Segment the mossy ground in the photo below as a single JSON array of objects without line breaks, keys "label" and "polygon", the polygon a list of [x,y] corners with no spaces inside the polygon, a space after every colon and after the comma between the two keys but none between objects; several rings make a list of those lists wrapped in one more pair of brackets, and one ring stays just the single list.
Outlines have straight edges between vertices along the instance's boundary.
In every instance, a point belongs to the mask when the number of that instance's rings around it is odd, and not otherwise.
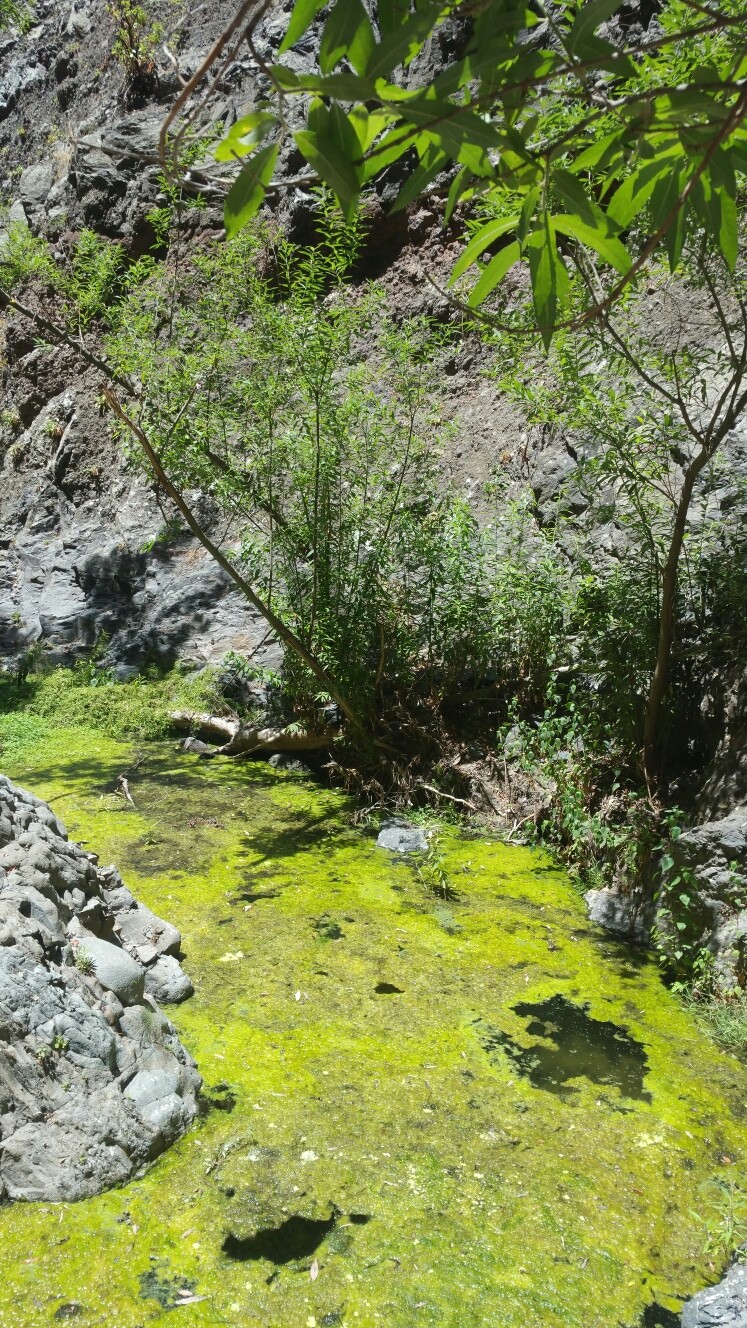
[{"label": "mossy ground", "polygon": [[[54,729],[41,720],[13,714],[0,720],[6,772],[52,802],[73,836],[116,864],[139,898],[179,926],[196,996],[172,1013],[216,1103],[202,1121],[139,1181],[79,1205],[19,1205],[0,1211],[1,1328],[35,1328],[63,1321],[123,1328],[181,1324],[255,1328],[415,1328],[617,1328],[636,1324],[653,1300],[672,1308],[720,1270],[708,1265],[698,1211],[702,1185],[741,1168],[747,1141],[747,1076],[736,1059],[717,1052],[661,983],[655,965],[589,930],[577,893],[542,853],[443,833],[444,860],[457,899],[429,895],[410,865],[376,848],[373,835],[352,826],[342,797],[261,765],[202,765],[166,744],[149,745],[138,768],[132,748],[89,729]],[[641,1096],[625,1096],[611,1083],[567,1076],[574,1049],[538,1032],[512,1007],[560,996],[641,1043],[646,1057]],[[566,1093],[534,1086],[490,1036],[496,1033],[559,1058]],[[135,811],[112,794],[116,775],[127,767]],[[199,1299],[170,1309],[183,1286]]]}]

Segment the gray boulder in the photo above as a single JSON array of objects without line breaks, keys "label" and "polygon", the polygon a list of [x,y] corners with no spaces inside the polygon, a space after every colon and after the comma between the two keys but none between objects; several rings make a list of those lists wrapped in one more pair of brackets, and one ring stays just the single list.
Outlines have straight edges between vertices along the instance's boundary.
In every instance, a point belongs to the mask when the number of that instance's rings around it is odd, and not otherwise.
[{"label": "gray boulder", "polygon": [[649,940],[654,911],[651,903],[633,895],[624,895],[610,888],[588,890],[584,896],[590,920],[606,930],[634,941],[640,944],[646,944]]},{"label": "gray boulder", "polygon": [[192,995],[194,991],[192,983],[177,960],[172,955],[165,955],[158,958],[154,964],[147,969],[145,976],[145,990],[158,1004],[178,1004]]},{"label": "gray boulder", "polygon": [[404,854],[422,852],[428,849],[428,840],[424,830],[401,823],[390,822],[382,826],[377,839],[377,846],[392,851]]},{"label": "gray boulder", "polygon": [[79,955],[83,952],[91,959],[94,975],[101,985],[114,993],[123,1006],[141,1004],[144,994],[145,972],[141,965],[123,949],[103,940],[94,937],[79,943],[77,949]]},{"label": "gray boulder", "polygon": [[696,1294],[684,1307],[681,1320],[682,1328],[747,1328],[747,1265],[735,1264],[720,1283]]},{"label": "gray boulder", "polygon": [[747,977],[747,865],[747,808],[735,808],[728,816],[707,822],[686,831],[672,844],[671,853],[677,867],[690,874],[697,894],[696,907],[692,911],[693,924],[700,929],[700,943],[714,955],[714,978],[723,991],[732,990]]},{"label": "gray boulder", "polygon": [[106,1187],[126,1181],[179,1137],[195,1118],[201,1080],[193,1062],[153,998],[156,992],[177,1001],[193,990],[176,957],[161,952],[179,944],[179,931],[139,905],[113,868],[98,868],[94,857],[68,841],[64,826],[42,801],[0,775],[0,1200],[72,1201],[97,1194]]},{"label": "gray boulder", "polygon": [[54,184],[55,172],[53,164],[48,158],[26,168],[20,176],[19,187],[21,202],[27,207],[36,208],[43,206]]}]

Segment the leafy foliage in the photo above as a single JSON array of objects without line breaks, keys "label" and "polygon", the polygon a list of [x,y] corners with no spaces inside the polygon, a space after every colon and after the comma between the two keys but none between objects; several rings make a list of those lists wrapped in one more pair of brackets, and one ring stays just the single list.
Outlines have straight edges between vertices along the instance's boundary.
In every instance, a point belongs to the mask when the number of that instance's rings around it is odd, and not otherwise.
[{"label": "leafy foliage", "polygon": [[[394,163],[404,179],[394,207],[403,207],[439,182],[449,184],[445,220],[459,204],[479,199],[483,216],[455,269],[454,279],[477,267],[468,304],[481,306],[516,261],[528,264],[535,322],[547,346],[559,321],[569,318],[568,254],[591,250],[607,279],[593,303],[607,308],[661,246],[674,270],[688,237],[703,230],[732,268],[737,258],[737,185],[747,166],[747,16],[739,0],[704,9],[682,0],[668,0],[648,33],[631,37],[621,14],[622,0],[584,0],[539,10],[518,1],[476,7],[466,0],[421,0],[418,4],[381,2],[369,13],[359,0],[334,0],[322,21],[317,0],[296,0],[276,62],[266,67],[272,94],[225,137],[216,154],[224,160],[249,154],[227,203],[226,222],[230,234],[250,219],[264,200],[280,141],[288,131],[287,101],[297,97],[307,104],[305,127],[294,131],[295,144],[316,177],[332,190],[349,220],[366,185]],[[300,75],[283,57],[311,34],[316,36],[317,71]],[[433,42],[457,53],[433,78],[423,52]]]},{"label": "leafy foliage", "polygon": [[110,54],[122,67],[125,75],[124,98],[127,105],[136,106],[156,85],[155,51],[163,36],[163,27],[159,22],[151,20],[146,8],[135,0],[109,0],[107,11],[117,26]]},{"label": "leafy foliage", "polygon": [[0,0],[0,33],[9,27],[18,27],[24,30],[28,27],[32,16],[32,10],[21,0]]},{"label": "leafy foliage", "polygon": [[[494,643],[483,539],[469,505],[442,485],[428,362],[435,334],[422,322],[394,326],[376,289],[352,292],[341,284],[357,242],[355,231],[338,225],[329,213],[323,243],[310,252],[245,235],[196,255],[177,277],[164,271],[126,304],[109,350],[119,370],[143,384],[142,421],[167,473],[209,497],[214,519],[226,522],[225,545],[267,603],[330,674],[367,724],[380,705],[383,690],[404,695],[424,669],[444,694],[462,678],[485,668]],[[302,658],[286,653],[286,683],[299,711],[312,716],[325,698]],[[363,343],[374,336],[379,350],[366,361]],[[259,274],[261,265],[272,270],[272,280]]]}]

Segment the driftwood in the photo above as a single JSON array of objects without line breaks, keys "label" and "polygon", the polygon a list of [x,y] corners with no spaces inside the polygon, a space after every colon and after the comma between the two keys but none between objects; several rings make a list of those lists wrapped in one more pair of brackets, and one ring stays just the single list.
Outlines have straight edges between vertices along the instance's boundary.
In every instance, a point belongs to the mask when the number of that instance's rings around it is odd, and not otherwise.
[{"label": "driftwood", "polygon": [[[217,756],[237,757],[262,752],[296,752],[322,749],[329,746],[336,735],[336,731],[329,729],[322,732],[289,732],[284,728],[254,726],[244,723],[236,716],[218,716],[192,711],[170,711],[170,719],[177,728],[186,729],[192,734],[197,733],[199,737],[190,736],[185,742],[185,749],[208,759]],[[221,744],[211,746],[205,738]]]}]

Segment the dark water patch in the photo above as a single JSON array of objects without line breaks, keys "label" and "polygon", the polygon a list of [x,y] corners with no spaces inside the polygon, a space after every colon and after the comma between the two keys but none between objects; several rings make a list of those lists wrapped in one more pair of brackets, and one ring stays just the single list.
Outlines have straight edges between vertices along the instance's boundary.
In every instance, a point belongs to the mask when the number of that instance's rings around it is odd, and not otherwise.
[{"label": "dark water patch", "polygon": [[246,890],[231,898],[231,903],[248,903],[252,904],[264,900],[271,900],[277,898],[280,892],[277,890],[268,890],[264,891],[254,890]]},{"label": "dark water patch", "polygon": [[188,1299],[194,1294],[197,1284],[195,1280],[178,1276],[167,1276],[165,1270],[168,1266],[151,1255],[151,1267],[139,1276],[141,1299],[155,1299],[163,1309],[170,1310],[192,1302]]},{"label": "dark water patch", "polygon": [[640,1322],[640,1328],[680,1328],[681,1320],[680,1313],[669,1310],[654,1302],[646,1307]]},{"label": "dark water patch", "polygon": [[230,1113],[236,1106],[238,1099],[236,1092],[228,1083],[222,1081],[214,1085],[209,1092],[203,1091],[202,1100],[208,1109],[215,1109]]},{"label": "dark water patch", "polygon": [[313,921],[312,926],[322,940],[336,941],[343,938],[345,934],[339,923],[326,914],[320,918]]},{"label": "dark water patch", "polygon": [[55,1321],[62,1322],[72,1321],[85,1313],[85,1307],[81,1304],[77,1302],[66,1302],[59,1306],[55,1312],[54,1317]]},{"label": "dark water patch", "polygon": [[340,1213],[334,1210],[328,1219],[313,1219],[298,1215],[292,1216],[276,1227],[261,1229],[254,1236],[243,1238],[230,1233],[224,1241],[221,1248],[229,1258],[240,1261],[264,1259],[278,1266],[311,1257],[336,1225]]},{"label": "dark water patch", "polygon": [[610,1021],[596,1020],[588,1014],[588,1005],[576,1005],[559,994],[539,1003],[521,1002],[512,1008],[519,1017],[528,1019],[527,1034],[544,1039],[525,1048],[503,1031],[493,1029],[480,1020],[476,1021],[482,1046],[489,1054],[500,1051],[509,1057],[517,1069],[536,1088],[542,1088],[562,1096],[578,1091],[576,1085],[567,1086],[567,1081],[583,1077],[597,1084],[617,1087],[624,1097],[650,1102],[652,1096],[643,1088],[643,1080],[649,1066],[645,1048],[622,1027]]},{"label": "dark water patch", "polygon": [[399,994],[404,994],[404,990],[391,983],[382,981],[377,984],[374,990],[375,990],[376,994],[384,994],[388,995]]}]

